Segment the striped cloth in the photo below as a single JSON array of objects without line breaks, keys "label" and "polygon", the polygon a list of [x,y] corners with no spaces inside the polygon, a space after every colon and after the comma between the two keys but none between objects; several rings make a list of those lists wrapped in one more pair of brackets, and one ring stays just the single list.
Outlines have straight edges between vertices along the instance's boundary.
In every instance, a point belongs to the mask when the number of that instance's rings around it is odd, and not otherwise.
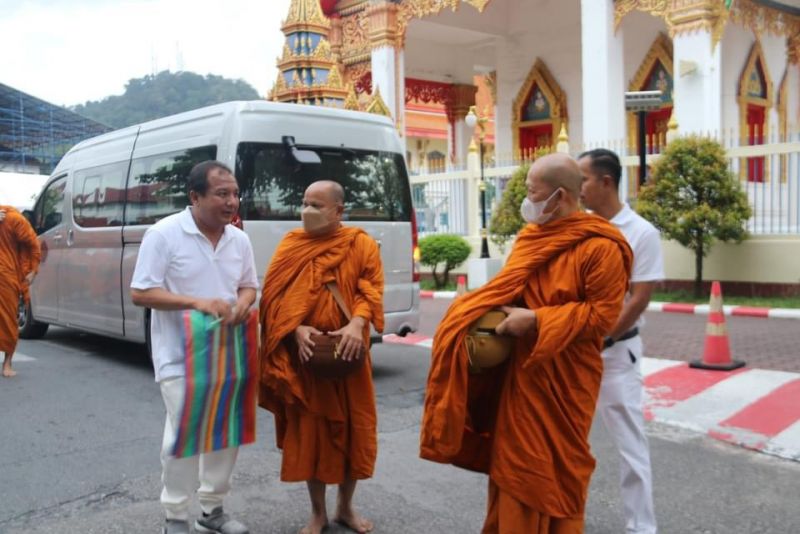
[{"label": "striped cloth", "polygon": [[234,326],[220,326],[219,321],[198,311],[185,311],[183,317],[183,336],[185,355],[186,388],[183,406],[181,410],[173,452],[177,458],[187,457],[255,442],[255,425],[258,388],[258,311],[253,309],[245,322]]}]

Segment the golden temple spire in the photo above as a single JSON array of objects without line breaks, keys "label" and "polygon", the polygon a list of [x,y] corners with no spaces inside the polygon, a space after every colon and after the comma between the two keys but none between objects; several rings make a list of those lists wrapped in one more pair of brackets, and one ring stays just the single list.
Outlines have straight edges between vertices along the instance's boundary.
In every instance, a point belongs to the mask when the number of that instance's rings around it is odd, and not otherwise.
[{"label": "golden temple spire", "polygon": [[309,24],[330,28],[330,21],[323,13],[320,5],[319,0],[292,0],[290,6],[288,17],[284,22],[284,26],[301,25]]}]

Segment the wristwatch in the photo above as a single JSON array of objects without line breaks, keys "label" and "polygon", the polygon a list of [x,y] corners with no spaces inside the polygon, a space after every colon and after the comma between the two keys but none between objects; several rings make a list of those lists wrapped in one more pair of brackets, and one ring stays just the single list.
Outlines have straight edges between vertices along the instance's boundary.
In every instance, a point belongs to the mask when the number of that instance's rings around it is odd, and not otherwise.
[{"label": "wristwatch", "polygon": [[610,348],[611,347],[615,344],[615,340],[611,337],[607,335],[604,339],[603,345],[604,349]]}]

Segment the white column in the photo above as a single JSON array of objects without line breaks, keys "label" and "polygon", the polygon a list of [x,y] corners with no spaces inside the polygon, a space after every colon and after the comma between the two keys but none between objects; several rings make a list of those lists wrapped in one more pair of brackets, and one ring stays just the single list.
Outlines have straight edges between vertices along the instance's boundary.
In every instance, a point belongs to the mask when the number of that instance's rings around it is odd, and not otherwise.
[{"label": "white column", "polygon": [[388,107],[395,122],[405,126],[404,116],[405,106],[404,63],[403,51],[387,45],[378,47],[371,51],[371,67],[373,90],[379,89],[382,98]]},{"label": "white column", "polygon": [[[673,39],[674,116],[678,124],[678,130],[681,135],[689,133],[707,133],[718,134],[722,128],[722,113],[721,94],[722,82],[721,51],[722,43],[717,43],[713,50],[711,33],[705,30],[699,30],[695,32],[678,34]],[[680,74],[682,69],[688,72],[684,75]]]},{"label": "white column", "polygon": [[583,136],[583,143],[605,143],[624,139],[625,127],[624,94],[625,90],[623,41],[621,28],[615,35],[614,26],[614,2],[610,0],[581,0],[581,40]]},{"label": "white column", "polygon": [[454,142],[448,144],[448,166],[455,166],[462,169],[467,163],[468,148],[474,131],[469,128],[462,117],[449,125],[450,135]]}]

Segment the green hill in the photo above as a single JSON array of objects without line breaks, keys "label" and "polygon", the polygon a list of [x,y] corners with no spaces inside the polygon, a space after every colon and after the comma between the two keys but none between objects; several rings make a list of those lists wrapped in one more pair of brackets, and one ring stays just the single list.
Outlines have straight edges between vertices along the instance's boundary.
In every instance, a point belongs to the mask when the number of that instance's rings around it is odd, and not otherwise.
[{"label": "green hill", "polygon": [[233,80],[214,75],[203,76],[190,72],[176,72],[163,71],[157,74],[129,80],[122,95],[107,97],[99,101],[90,101],[70,108],[75,112],[115,128],[119,128],[205,106],[233,100],[252,100],[261,98],[255,89],[243,80]]}]

